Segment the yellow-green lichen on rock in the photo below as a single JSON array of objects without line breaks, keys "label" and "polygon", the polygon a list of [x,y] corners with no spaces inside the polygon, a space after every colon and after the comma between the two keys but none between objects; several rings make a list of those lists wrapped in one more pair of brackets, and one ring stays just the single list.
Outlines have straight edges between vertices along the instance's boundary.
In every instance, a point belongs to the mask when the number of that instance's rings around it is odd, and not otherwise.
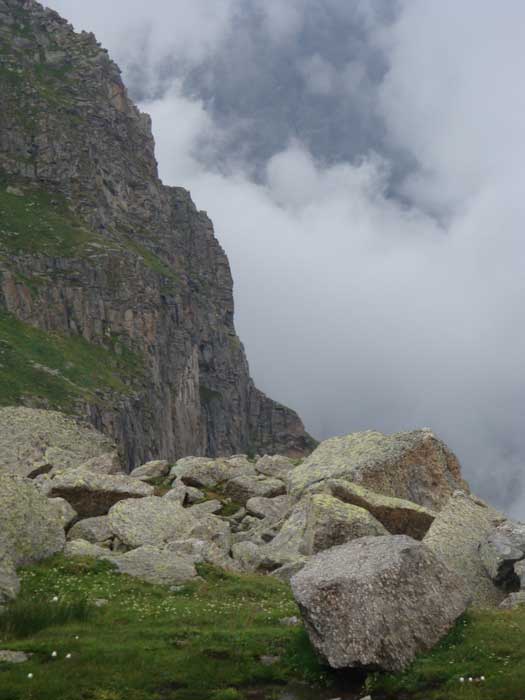
[{"label": "yellow-green lichen on rock", "polygon": [[427,429],[387,435],[374,431],[365,431],[323,441],[302,464],[290,472],[288,479],[290,495],[297,500],[314,485],[329,479],[341,479],[362,485],[378,493],[411,501],[429,508],[439,509],[456,489],[468,490],[468,485],[463,481],[458,460],[445,444]]}]

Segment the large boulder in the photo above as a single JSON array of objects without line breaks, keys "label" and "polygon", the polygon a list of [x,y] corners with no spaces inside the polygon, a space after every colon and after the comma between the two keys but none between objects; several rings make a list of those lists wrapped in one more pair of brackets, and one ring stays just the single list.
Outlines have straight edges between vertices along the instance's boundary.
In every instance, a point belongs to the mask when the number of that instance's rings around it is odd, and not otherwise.
[{"label": "large boulder", "polygon": [[276,523],[284,519],[290,511],[290,499],[286,494],[272,498],[262,497],[253,497],[248,500],[246,504],[246,509],[249,514],[262,519],[269,523]]},{"label": "large boulder", "polygon": [[118,453],[114,451],[94,457],[78,466],[78,467],[101,474],[106,474],[110,475],[117,474],[122,474],[124,473]]},{"label": "large boulder", "polygon": [[191,558],[179,555],[167,549],[149,545],[145,545],[126,553],[116,556],[112,560],[119,572],[150,583],[168,585],[182,584],[194,579],[197,575],[195,567]]},{"label": "large boulder", "polygon": [[[259,547],[257,568],[270,571],[285,565],[304,561],[304,558],[331,547],[342,544],[360,537],[388,535],[387,530],[372,515],[362,508],[344,503],[328,495],[318,494],[307,496],[295,505],[279,532],[270,542]],[[253,561],[255,553],[250,553]]]},{"label": "large boulder", "polygon": [[505,517],[479,499],[459,491],[454,493],[446,505],[437,516],[423,540],[423,541],[447,566],[461,577],[463,588],[469,593],[473,606],[484,607],[498,605],[504,597],[502,592],[494,584],[484,567],[480,554],[480,547]]},{"label": "large boulder", "polygon": [[200,457],[186,457],[178,460],[170,472],[170,477],[181,479],[184,484],[198,488],[212,488],[233,478],[241,474],[250,475],[255,475],[255,470],[251,464],[247,463],[246,465],[239,467],[235,460],[231,462],[224,459],[212,459]]},{"label": "large boulder", "polygon": [[15,567],[37,562],[62,550],[65,543],[65,536],[61,518],[55,507],[41,494],[32,481],[12,474],[0,474],[0,553],[8,558]]},{"label": "large boulder", "polygon": [[171,540],[188,538],[192,530],[199,522],[189,511],[176,502],[160,497],[150,496],[142,499],[130,499],[121,501],[112,507],[109,513],[109,523],[111,530],[126,546],[134,548],[144,545],[152,545],[159,546]]},{"label": "large boulder", "polygon": [[517,575],[515,571],[515,565],[520,561],[525,559],[525,524],[515,522],[507,520],[490,533],[488,537],[480,546],[480,556],[487,573],[496,584],[508,590],[512,590],[517,584]]},{"label": "large boulder", "polygon": [[375,492],[410,501],[431,509],[440,509],[456,489],[468,490],[468,486],[461,477],[460,465],[454,454],[428,429],[386,435],[372,430],[329,439],[321,443],[303,463],[289,473],[289,493],[297,500],[313,486],[328,479],[340,479],[359,484]]},{"label": "large boulder", "polygon": [[67,535],[67,540],[84,540],[96,544],[105,543],[112,539],[114,535],[110,526],[109,515],[83,519],[75,524],[69,531]]},{"label": "large boulder", "polygon": [[76,468],[88,460],[110,453],[115,454],[115,445],[111,440],[92,428],[71,417],[58,412],[22,407],[0,407],[0,472],[8,472],[30,477],[56,469]]},{"label": "large boulder", "polygon": [[48,499],[49,503],[55,511],[59,518],[63,528],[67,530],[72,523],[78,518],[78,515],[72,507],[65,499],[57,497]]},{"label": "large boulder", "polygon": [[468,605],[468,597],[462,588],[460,578],[423,544],[403,535],[379,537],[365,537],[317,554],[291,580],[292,591],[299,606],[312,644],[321,657],[333,668],[365,668],[401,671],[420,653],[431,649],[451,627]]},{"label": "large boulder", "polygon": [[81,518],[95,517],[107,514],[110,508],[116,503],[124,499],[141,498],[152,495],[154,491],[153,487],[138,480],[124,475],[110,475],[100,474],[89,470],[78,468],[57,473],[45,486],[48,497],[61,497],[70,503]]},{"label": "large boulder", "polygon": [[436,516],[436,512],[415,503],[401,499],[376,493],[360,485],[339,479],[330,479],[312,487],[311,492],[321,492],[328,493],[342,501],[366,509],[392,534],[405,534],[416,539],[422,539],[428,530]]},{"label": "large boulder", "polygon": [[283,481],[270,477],[267,478],[260,475],[243,475],[234,478],[228,481],[224,489],[225,494],[233,500],[239,503],[244,504],[253,497],[261,497],[270,498],[282,495],[286,493],[286,487]]},{"label": "large boulder", "polygon": [[167,477],[170,471],[170,463],[165,460],[154,460],[137,467],[131,471],[130,476],[146,482],[164,477]]},{"label": "large boulder", "polygon": [[257,460],[255,467],[256,472],[266,476],[285,480],[289,473],[294,467],[294,463],[287,457],[279,455],[265,455]]}]

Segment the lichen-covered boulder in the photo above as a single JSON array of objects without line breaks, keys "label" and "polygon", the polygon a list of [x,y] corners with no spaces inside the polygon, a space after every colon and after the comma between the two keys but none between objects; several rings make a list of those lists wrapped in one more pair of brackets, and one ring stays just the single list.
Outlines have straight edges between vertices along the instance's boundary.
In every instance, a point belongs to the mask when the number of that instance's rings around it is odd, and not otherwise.
[{"label": "lichen-covered boulder", "polygon": [[360,485],[339,479],[329,479],[311,488],[310,493],[321,492],[330,494],[343,502],[361,507],[369,512],[392,534],[405,534],[416,539],[422,539],[430,527],[436,515],[436,512],[412,502],[397,498],[376,493]]},{"label": "lichen-covered boulder", "polygon": [[99,559],[112,562],[114,557],[113,553],[105,547],[87,541],[82,539],[76,539],[67,542],[64,551],[64,556],[67,558],[76,558],[80,557],[85,558]]},{"label": "lichen-covered boulder", "polygon": [[245,504],[250,499],[254,497],[262,497],[271,498],[285,494],[286,488],[283,481],[270,477],[266,478],[260,476],[242,475],[228,481],[224,489],[225,494],[233,500],[239,503]]},{"label": "lichen-covered boulder", "polygon": [[78,516],[76,512],[66,500],[62,498],[57,497],[48,499],[48,501],[57,514],[64,529],[67,529]]},{"label": "lichen-covered boulder", "polygon": [[0,411],[0,472],[16,473],[21,476],[33,477],[54,469],[76,468],[88,460],[115,451],[115,446],[112,441],[94,429],[71,417],[58,412],[24,407],[2,407]]},{"label": "lichen-covered boulder", "polygon": [[61,497],[70,503],[81,518],[95,517],[107,514],[110,508],[116,503],[124,499],[141,498],[152,495],[154,491],[153,487],[138,480],[125,475],[106,475],[79,468],[80,469],[72,469],[57,473],[46,485],[46,492],[49,497]]},{"label": "lichen-covered boulder", "polygon": [[130,474],[130,477],[136,478],[146,482],[160,478],[167,477],[170,471],[170,463],[165,460],[153,460],[133,469]]},{"label": "lichen-covered boulder", "polygon": [[10,560],[15,567],[31,564],[46,558],[62,550],[65,543],[64,529],[59,515],[56,510],[34,485],[31,480],[11,474],[0,474],[0,552]]},{"label": "lichen-covered boulder", "polygon": [[154,496],[139,499],[131,499],[120,501],[109,510],[109,522],[111,530],[127,547],[139,547],[143,545],[152,545],[159,546],[171,540],[189,538],[192,529],[198,525],[198,520],[186,509],[176,502]]},{"label": "lichen-covered boulder", "polygon": [[186,457],[178,460],[170,472],[170,477],[181,479],[186,485],[198,488],[212,488],[233,478],[241,474],[250,474],[255,475],[255,471],[252,465],[248,463],[240,467],[234,462],[229,462],[224,459],[213,459],[198,457]]},{"label": "lichen-covered boulder", "polygon": [[480,607],[495,606],[502,601],[504,594],[495,585],[487,573],[480,556],[480,547],[494,530],[504,519],[502,515],[479,499],[457,490],[435,519],[423,541],[447,566],[461,577],[463,587],[468,591],[473,605]]},{"label": "lichen-covered boulder", "polygon": [[506,520],[489,534],[488,538],[480,545],[479,553],[487,574],[497,585],[509,589],[516,583],[517,575],[515,571],[515,564],[525,558],[525,524]]},{"label": "lichen-covered boulder", "polygon": [[96,544],[107,542],[114,536],[110,526],[109,515],[83,519],[76,523],[69,531],[67,535],[67,540],[84,540]]},{"label": "lichen-covered boulder", "polygon": [[266,455],[258,459],[255,465],[255,471],[266,476],[285,480],[290,471],[294,468],[294,463],[288,457],[279,455]]},{"label": "lichen-covered boulder", "polygon": [[319,494],[312,496],[309,500],[309,505],[306,529],[304,533],[301,554],[310,555],[361,537],[387,535],[387,529],[365,509],[354,505],[346,504],[328,495]]},{"label": "lichen-covered boulder", "polygon": [[82,463],[78,468],[86,469],[101,474],[113,475],[114,474],[122,474],[124,473],[118,453],[114,451],[94,457],[87,461]]},{"label": "lichen-covered boulder", "polygon": [[176,540],[166,544],[166,549],[180,556],[190,558],[194,564],[207,563],[227,571],[238,572],[242,571],[242,567],[225,551],[212,542],[207,541],[195,538],[189,538],[185,540]]},{"label": "lichen-covered boulder", "polygon": [[249,499],[246,504],[246,509],[248,513],[258,518],[264,519],[268,522],[276,523],[284,519],[290,510],[290,499],[286,494],[272,498],[262,497],[254,497]]},{"label": "lichen-covered boulder", "polygon": [[194,517],[199,518],[208,515],[212,515],[221,511],[223,507],[223,503],[216,499],[213,499],[201,502],[189,507],[188,510]]},{"label": "lichen-covered boulder", "polygon": [[166,548],[162,548],[149,545],[145,545],[126,553],[114,556],[112,560],[119,572],[153,584],[174,585],[185,583],[197,577],[197,572],[190,557],[179,555]]},{"label": "lichen-covered boulder", "polygon": [[321,657],[333,668],[368,668],[399,671],[405,668],[417,654],[431,649],[446,633],[466,608],[468,600],[459,576],[447,568],[434,553],[421,543],[403,535],[365,537],[317,554],[291,580],[292,591],[299,606],[312,644]]},{"label": "lichen-covered boulder", "polygon": [[304,462],[289,473],[288,479],[290,495],[297,500],[313,486],[328,479],[340,479],[359,484],[375,492],[410,501],[431,509],[438,509],[445,504],[451,494],[457,489],[468,491],[468,485],[462,480],[459,462],[453,453],[428,429],[386,435],[372,430],[329,439],[322,442]]}]

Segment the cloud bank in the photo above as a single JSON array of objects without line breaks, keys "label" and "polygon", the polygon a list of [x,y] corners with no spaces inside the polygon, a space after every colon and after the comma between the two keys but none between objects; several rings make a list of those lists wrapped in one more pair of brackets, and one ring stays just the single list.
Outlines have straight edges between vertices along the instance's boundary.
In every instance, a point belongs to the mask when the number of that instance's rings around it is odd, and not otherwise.
[{"label": "cloud bank", "polygon": [[217,235],[230,257],[236,288],[237,323],[257,383],[273,397],[298,409],[316,438],[372,428],[389,432],[430,425],[456,451],[474,490],[513,514],[525,517],[525,435],[524,424],[525,288],[524,263],[525,95],[520,88],[525,49],[522,40],[525,6],[512,0],[502,8],[487,2],[353,2],[326,0],[319,18],[319,4],[304,0],[285,2],[223,0],[215,3],[157,0],[148,4],[127,0],[124,14],[98,0],[87,3],[49,2],[79,28],[93,29],[123,67],[142,108],[152,114],[161,174],[165,182],[185,185],[215,221]]}]

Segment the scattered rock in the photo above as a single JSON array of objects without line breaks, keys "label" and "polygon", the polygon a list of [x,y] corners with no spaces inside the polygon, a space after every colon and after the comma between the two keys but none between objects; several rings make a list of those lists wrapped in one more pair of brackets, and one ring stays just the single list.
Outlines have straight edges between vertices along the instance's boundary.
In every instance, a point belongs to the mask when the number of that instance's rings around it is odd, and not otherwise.
[{"label": "scattered rock", "polygon": [[64,550],[64,556],[67,558],[78,558],[76,557],[100,559],[114,562],[114,555],[106,548],[96,544],[91,543],[85,540],[75,539],[66,543]]},{"label": "scattered rock", "polygon": [[362,486],[339,479],[330,479],[313,486],[311,492],[319,491],[328,493],[344,502],[364,508],[369,512],[392,534],[405,534],[416,539],[422,539],[430,527],[436,515],[436,512],[412,502],[397,498],[376,493]]},{"label": "scattered rock", "polygon": [[246,504],[246,508],[247,512],[259,518],[266,519],[267,522],[276,523],[284,519],[290,510],[290,499],[286,494],[272,498],[260,497],[254,497],[249,499]]},{"label": "scattered rock", "polygon": [[0,663],[18,664],[26,662],[30,659],[31,654],[26,654],[25,652],[5,650],[0,650]]},{"label": "scattered rock", "polygon": [[480,556],[486,571],[489,576],[497,585],[502,587],[506,590],[511,590],[517,584],[517,575],[514,569],[516,563],[525,558],[525,524],[515,522],[507,520],[497,527],[480,546]]},{"label": "scattered rock", "polygon": [[446,567],[424,544],[402,535],[378,537],[365,537],[320,553],[310,559],[302,570],[291,579],[292,590],[301,610],[310,639],[317,652],[334,668],[374,668],[389,671],[401,671],[412,661],[417,653],[429,650],[440,640],[466,608],[469,599],[462,588],[460,578]]},{"label": "scattered rock", "polygon": [[188,508],[188,512],[190,512],[194,517],[199,518],[205,515],[211,515],[219,512],[223,509],[223,504],[219,500],[213,499],[214,500],[205,501],[201,503],[196,504]]},{"label": "scattered rock", "polygon": [[67,529],[78,516],[77,512],[72,507],[65,499],[58,497],[48,499],[48,502],[57,514],[64,529]]},{"label": "scattered rock", "polygon": [[154,491],[153,487],[138,480],[124,475],[110,475],[100,474],[84,469],[73,469],[57,473],[47,486],[49,497],[62,497],[71,504],[81,518],[95,517],[107,514],[110,508],[116,503],[124,499],[141,498],[151,495]]},{"label": "scattered rock", "polygon": [[56,509],[36,487],[32,481],[12,474],[0,474],[0,551],[15,567],[31,564],[51,556],[64,548],[65,536],[61,518]]},{"label": "scattered rock", "polygon": [[97,456],[81,464],[79,468],[85,469],[100,474],[112,475],[117,474],[124,474],[118,453],[115,451],[98,456]]},{"label": "scattered rock", "polygon": [[190,486],[186,486],[186,500],[188,504],[192,505],[200,502],[205,500],[206,496],[204,492],[197,488]]},{"label": "scattered rock", "polygon": [[126,553],[114,557],[113,561],[120,572],[153,584],[174,585],[185,583],[198,575],[190,558],[177,555],[169,549],[145,545]]},{"label": "scattered rock", "polygon": [[130,473],[130,477],[140,479],[141,481],[148,482],[163,477],[167,477],[170,471],[170,463],[164,460],[155,460],[146,463],[143,465],[136,468]]},{"label": "scattered rock", "polygon": [[288,626],[298,626],[301,622],[298,616],[292,616],[280,619],[279,622],[281,625]]},{"label": "scattered rock", "polygon": [[285,481],[288,474],[294,467],[293,462],[287,457],[279,455],[266,455],[257,460],[255,467],[256,472],[266,476],[276,478]]},{"label": "scattered rock", "polygon": [[443,506],[456,489],[468,490],[467,484],[462,480],[459,462],[453,453],[428,429],[386,435],[372,430],[329,439],[321,443],[304,462],[289,473],[290,494],[296,501],[312,486],[328,479],[340,479],[359,484],[375,492],[410,501],[434,510]]},{"label": "scattered rock", "polygon": [[58,412],[22,407],[0,407],[0,472],[16,473],[21,476],[34,476],[55,469],[75,468],[90,459],[115,450],[114,443],[97,431],[81,423],[75,419]]},{"label": "scattered rock", "polygon": [[[170,477],[176,478],[180,478],[186,485],[199,488],[212,488],[238,475],[239,469],[233,464],[229,464],[226,460],[220,459],[213,459],[198,457],[186,457],[177,461],[175,465],[171,470]],[[255,474],[254,466],[249,464],[249,471]]]},{"label": "scattered rock", "polygon": [[507,596],[499,606],[499,608],[504,609],[513,609],[521,605],[525,605],[525,590],[512,593]]},{"label": "scattered rock", "polygon": [[488,575],[482,562],[479,550],[481,545],[504,518],[499,513],[479,499],[457,490],[438,515],[426,535],[423,541],[447,566],[461,577],[462,585],[467,592],[475,606],[481,607],[498,605],[503,598],[503,594],[494,584]]},{"label": "scattered rock", "polygon": [[284,483],[280,480],[272,478],[263,478],[255,476],[246,475],[242,475],[228,481],[224,490],[225,494],[233,500],[239,503],[244,504],[253,497],[262,497],[271,498],[285,494],[286,488]]},{"label": "scattered rock", "polygon": [[20,588],[20,582],[16,573],[12,560],[6,555],[0,552],[0,605],[15,599],[19,592]]},{"label": "scattered rock", "polygon": [[171,551],[180,556],[185,556],[190,558],[194,564],[201,563],[207,563],[226,570],[236,572],[242,571],[240,565],[229,556],[227,552],[220,548],[212,542],[201,540],[194,538],[188,538],[190,539],[170,542],[166,545],[166,549]]},{"label": "scattered rock", "polygon": [[[195,538],[204,540],[213,543],[224,551],[229,552],[232,545],[232,537],[229,523],[221,518],[213,515],[201,515],[196,521],[195,525],[191,529],[189,536]],[[191,512],[191,508],[190,510],[186,512]]]},{"label": "scattered rock", "polygon": [[150,496],[142,499],[130,499],[121,501],[112,507],[109,513],[109,522],[111,531],[124,543],[129,547],[139,547],[143,545],[161,545],[171,540],[188,538],[191,532],[198,522],[189,511],[176,502],[154,496]]},{"label": "scattered rock", "polygon": [[187,499],[188,489],[191,487],[186,487],[183,482],[179,478],[173,482],[172,487],[166,494],[164,494],[163,498],[179,503],[181,505],[183,505]]},{"label": "scattered rock", "polygon": [[113,534],[109,521],[109,516],[99,516],[91,518],[87,518],[76,523],[68,533],[67,538],[69,540],[81,539],[96,544],[100,544],[106,542],[112,538]]}]

